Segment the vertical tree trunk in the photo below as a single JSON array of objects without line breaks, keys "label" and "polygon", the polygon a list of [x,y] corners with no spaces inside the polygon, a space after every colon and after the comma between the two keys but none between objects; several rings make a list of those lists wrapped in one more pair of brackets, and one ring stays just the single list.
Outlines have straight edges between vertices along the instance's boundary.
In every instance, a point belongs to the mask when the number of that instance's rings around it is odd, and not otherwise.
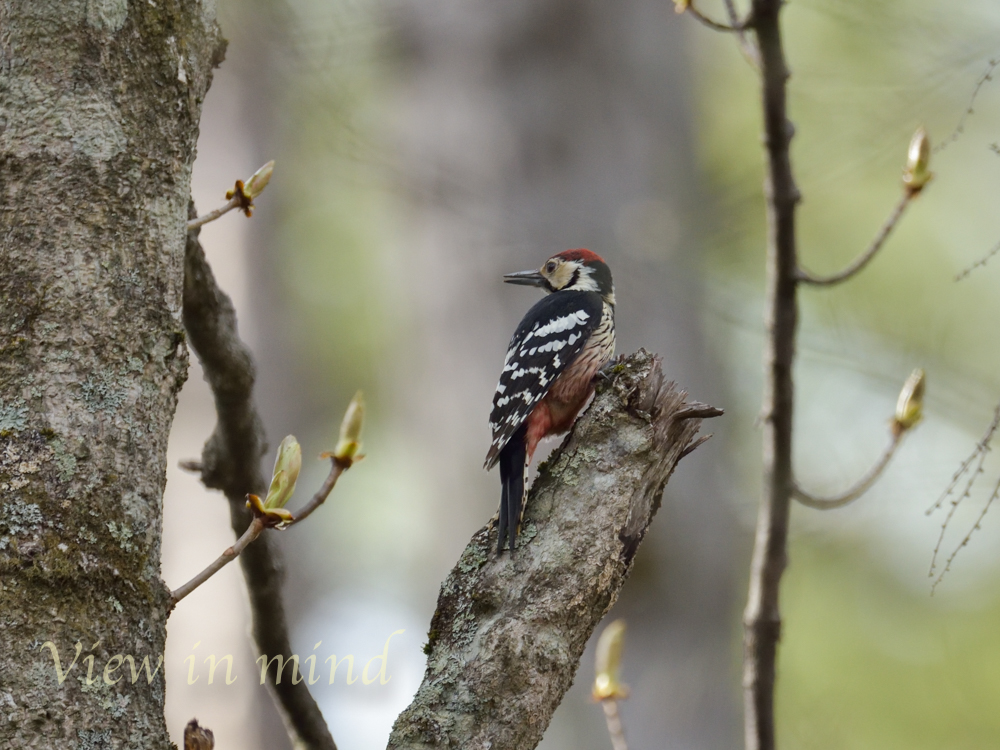
[{"label": "vertical tree trunk", "polygon": [[[210,4],[189,0],[61,0],[4,0],[0,10],[0,488],[0,747],[171,748],[163,717],[163,669],[148,681],[141,660],[155,670],[163,652],[168,592],[159,577],[161,503],[168,431],[187,365],[181,314],[185,224],[201,103],[224,49]],[[65,675],[60,683],[53,650]]]}]

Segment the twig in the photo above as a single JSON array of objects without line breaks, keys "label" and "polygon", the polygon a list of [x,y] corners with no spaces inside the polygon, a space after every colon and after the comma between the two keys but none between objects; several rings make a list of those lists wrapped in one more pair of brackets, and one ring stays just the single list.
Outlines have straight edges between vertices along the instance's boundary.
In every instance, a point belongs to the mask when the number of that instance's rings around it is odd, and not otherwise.
[{"label": "twig", "polygon": [[188,231],[199,228],[205,224],[217,219],[234,209],[240,206],[240,200],[235,196],[223,205],[206,214],[199,216],[188,221],[187,226]]},{"label": "twig", "polygon": [[790,143],[794,129],[787,116],[786,89],[789,73],[784,56],[779,18],[782,0],[753,0],[751,13],[760,54],[766,161],[766,194],[768,226],[765,382],[763,401],[763,460],[764,488],[758,514],[747,604],[744,614],[744,729],[746,750],[773,750],[775,743],[774,700],[777,646],[781,629],[779,598],[781,577],[786,565],[790,504],[793,485],[792,448],[794,389],[792,373],[798,312],[796,298],[798,269],[795,230],[795,208],[800,199],[791,168]]},{"label": "twig", "polygon": [[977,443],[973,452],[960,466],[953,476],[945,490],[935,503],[925,511],[925,515],[930,515],[941,507],[945,499],[949,497],[975,459],[982,453],[990,449],[990,443],[1000,425],[1000,403],[994,410],[994,415],[982,438]]},{"label": "twig", "polygon": [[706,16],[698,10],[694,4],[693,0],[688,0],[683,4],[682,9],[688,12],[701,23],[711,29],[722,32],[742,34],[747,29],[751,27],[753,23],[752,11],[744,20],[740,21],[735,18],[735,8],[733,8],[730,17],[732,21],[731,25],[716,21]]},{"label": "twig", "polygon": [[259,168],[245,183],[241,180],[235,180],[234,188],[226,192],[227,203],[205,215],[200,217],[192,217],[187,224],[188,231],[199,228],[203,225],[220,217],[234,208],[239,208],[248,218],[252,216],[254,205],[253,200],[262,193],[270,181],[275,163],[273,159]]},{"label": "twig", "polygon": [[397,719],[388,743],[389,750],[423,750],[448,747],[522,750],[536,746],[555,709],[573,681],[589,637],[616,600],[682,451],[698,435],[698,419],[674,420],[685,399],[672,383],[664,383],[658,359],[642,351],[626,359],[610,387],[600,389],[588,410],[579,419],[565,442],[551,455],[530,489],[520,545],[515,556],[490,554],[496,538],[487,525],[476,533],[441,587],[426,646],[427,669],[413,702]]},{"label": "twig", "polygon": [[[219,558],[189,581],[171,593],[171,600],[174,605],[188,595],[233,560],[269,526],[261,517],[255,517],[246,531],[233,546],[226,549]],[[283,525],[286,528],[303,521],[325,502],[343,471],[350,467],[350,463],[331,459],[331,470],[319,489],[301,511],[293,515],[292,519]]]},{"label": "twig", "polygon": [[990,507],[1000,494],[1000,480],[998,480],[994,487],[992,492],[982,510],[972,527],[947,559],[944,568],[932,585],[931,590],[932,595],[938,585],[949,571],[952,563],[962,548],[966,547],[974,532],[981,529],[981,524]]},{"label": "twig", "polygon": [[171,601],[174,605],[181,600],[205,582],[235,558],[264,531],[265,526],[260,518],[255,518],[235,544],[225,550],[216,560],[188,582],[171,592]]},{"label": "twig", "polygon": [[984,473],[984,464],[990,448],[987,444],[978,452],[978,462],[975,469],[969,476],[962,494],[951,500],[949,509],[941,526],[938,539],[933,550],[929,572],[929,576],[933,576],[937,565],[937,560],[947,529],[959,506],[963,501],[971,496],[971,492],[977,478]]},{"label": "twig", "polygon": [[[760,67],[760,57],[759,52],[754,42],[748,37],[745,29],[749,24],[749,17],[748,17],[744,28],[740,28],[737,32],[738,41],[742,53],[749,64],[755,69],[759,71]],[[740,21],[734,0],[724,0],[724,3],[730,23],[734,28],[740,26]]]},{"label": "twig", "polygon": [[331,457],[331,470],[321,486],[306,505],[299,511],[294,514],[294,518],[289,525],[293,525],[301,522],[314,512],[319,506],[323,504],[329,495],[343,471],[350,467],[350,463],[338,461],[337,459]]},{"label": "twig", "polygon": [[[198,239],[199,229],[188,232],[185,259],[183,318],[189,343],[201,362],[215,400],[218,422],[203,451],[201,479],[207,487],[222,490],[229,501],[232,528],[238,537],[242,537],[253,520],[244,502],[248,493],[260,494],[267,488],[260,470],[260,460],[266,450],[262,423],[253,402],[254,365],[248,349],[238,336],[235,312],[229,297],[218,288]],[[281,590],[283,574],[278,551],[267,534],[245,549],[239,557],[247,586],[253,623],[253,635],[259,651],[269,656],[283,655],[287,660],[292,654]],[[287,679],[275,685],[276,661],[273,669],[268,669],[267,678],[297,740],[312,750],[336,750],[336,746],[305,680],[294,683]],[[193,204],[188,212],[191,219],[196,216]]]},{"label": "twig", "polygon": [[956,275],[954,281],[960,281],[967,277],[976,269],[984,266],[998,253],[1000,253],[1000,242],[999,242],[993,246],[985,256],[976,261],[971,265]]},{"label": "twig", "polygon": [[816,276],[800,267],[797,272],[798,281],[817,286],[830,286],[847,280],[864,268],[874,257],[884,244],[902,217],[906,209],[920,191],[905,190],[902,197],[878,232],[870,245],[864,252],[842,271],[828,276]]},{"label": "twig", "polygon": [[601,701],[604,712],[613,750],[628,750],[618,709],[617,701],[613,699],[607,699]]},{"label": "twig", "polygon": [[[960,465],[942,495],[925,513],[929,515],[942,507],[946,499],[950,497],[964,476],[969,475],[961,495],[952,499],[932,554],[932,558],[928,575],[933,577],[937,568],[937,561],[948,527],[962,501],[971,496],[972,489],[979,476],[984,473],[984,463],[991,449],[991,442],[1000,425],[1000,403],[995,409],[993,418],[984,435],[976,445],[972,454]],[[932,592],[941,581],[961,548],[967,545],[972,533],[979,528],[983,518],[1000,491],[1000,483],[995,487],[975,524],[948,558],[944,568],[932,585]],[[969,474],[974,462],[976,468]]]},{"label": "twig", "polygon": [[965,110],[961,116],[957,125],[950,135],[935,147],[934,152],[939,152],[944,150],[947,146],[956,141],[963,132],[967,120],[974,112],[974,105],[982,88],[987,82],[992,81],[992,74],[997,67],[1000,66],[1000,58],[989,60],[988,67],[978,80],[974,88]]},{"label": "twig", "polygon": [[828,510],[846,506],[863,495],[875,483],[889,463],[901,442],[905,431],[894,432],[890,443],[874,466],[852,487],[840,495],[829,497],[819,497],[809,494],[796,484],[793,485],[793,495],[797,501],[808,507],[819,510]]}]

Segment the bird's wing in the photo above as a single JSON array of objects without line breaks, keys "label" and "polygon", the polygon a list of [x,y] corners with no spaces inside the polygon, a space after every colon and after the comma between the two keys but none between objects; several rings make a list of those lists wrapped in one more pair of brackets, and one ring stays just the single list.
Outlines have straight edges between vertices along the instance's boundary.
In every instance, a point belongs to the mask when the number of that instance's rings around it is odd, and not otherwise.
[{"label": "bird's wing", "polygon": [[547,393],[556,379],[580,353],[590,335],[600,322],[602,307],[601,296],[594,292],[573,292],[556,293],[546,296],[530,309],[521,322],[510,341],[494,398],[489,422],[493,437],[485,463],[487,471],[496,464],[500,452],[538,403]]}]

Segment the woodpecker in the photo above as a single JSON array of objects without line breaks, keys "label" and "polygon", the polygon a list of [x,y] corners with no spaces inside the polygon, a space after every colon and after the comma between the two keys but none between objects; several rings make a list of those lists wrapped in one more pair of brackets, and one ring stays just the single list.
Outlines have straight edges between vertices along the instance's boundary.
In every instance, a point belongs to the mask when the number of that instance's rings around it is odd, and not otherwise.
[{"label": "woodpecker", "polygon": [[614,317],[615,295],[610,269],[601,257],[585,248],[561,252],[548,259],[540,269],[504,275],[505,283],[536,286],[549,293],[527,312],[510,340],[489,418],[493,439],[484,464],[487,471],[499,463],[502,489],[498,519],[498,553],[502,553],[505,540],[513,553],[523,511],[528,467],[540,439],[567,431],[594,391],[594,379],[598,371],[613,356],[615,344]]}]

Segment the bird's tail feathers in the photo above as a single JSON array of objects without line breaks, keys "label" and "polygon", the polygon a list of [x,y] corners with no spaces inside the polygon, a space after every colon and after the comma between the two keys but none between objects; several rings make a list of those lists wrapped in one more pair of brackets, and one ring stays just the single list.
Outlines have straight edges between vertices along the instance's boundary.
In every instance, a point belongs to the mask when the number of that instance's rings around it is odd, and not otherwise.
[{"label": "bird's tail feathers", "polygon": [[526,427],[522,426],[511,438],[500,454],[499,461],[502,490],[498,522],[498,554],[502,552],[506,538],[510,552],[514,551],[522,514],[526,474]]}]

